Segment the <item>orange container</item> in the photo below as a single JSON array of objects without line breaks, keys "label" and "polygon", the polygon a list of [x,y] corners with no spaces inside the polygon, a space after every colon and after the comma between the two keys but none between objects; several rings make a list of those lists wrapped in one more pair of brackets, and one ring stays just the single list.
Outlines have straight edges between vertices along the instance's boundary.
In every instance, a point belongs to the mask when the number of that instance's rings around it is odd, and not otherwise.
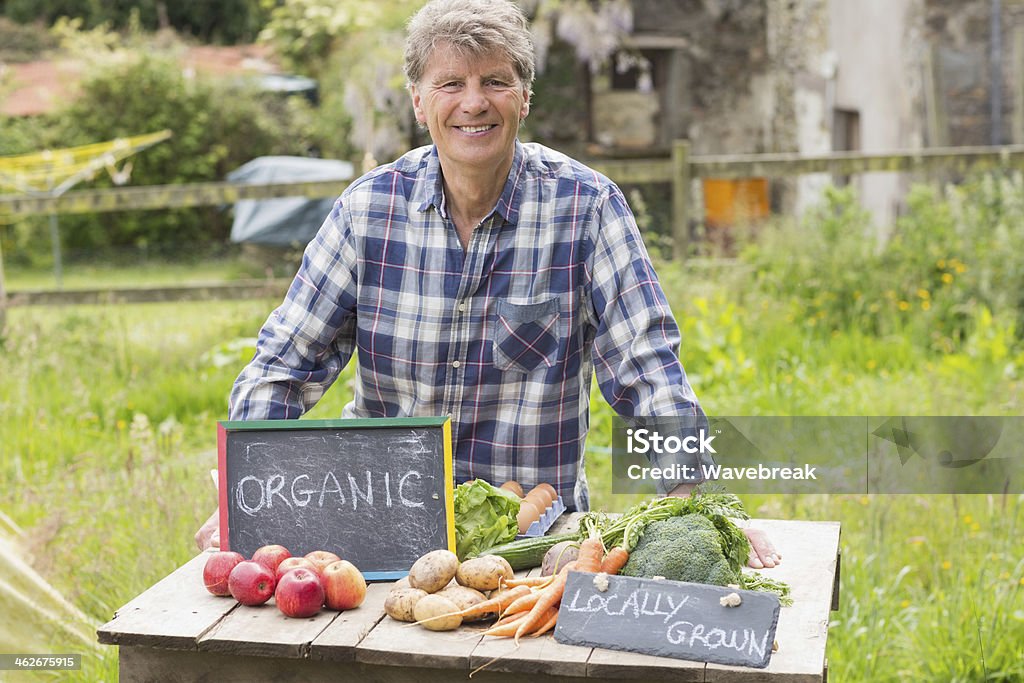
[{"label": "orange container", "polygon": [[723,179],[708,178],[703,180],[703,191],[706,225],[713,227],[727,227],[767,217],[770,211],[767,178]]}]

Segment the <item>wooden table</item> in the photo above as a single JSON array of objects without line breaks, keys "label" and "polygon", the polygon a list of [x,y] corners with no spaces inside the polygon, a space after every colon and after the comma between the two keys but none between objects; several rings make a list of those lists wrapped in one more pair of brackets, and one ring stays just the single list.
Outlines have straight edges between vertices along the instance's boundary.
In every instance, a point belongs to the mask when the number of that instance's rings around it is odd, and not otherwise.
[{"label": "wooden table", "polygon": [[[508,639],[481,638],[479,626],[467,625],[453,632],[435,632],[397,622],[383,615],[383,604],[391,583],[371,584],[362,607],[343,613],[326,611],[310,619],[286,619],[272,603],[257,608],[240,606],[233,599],[213,597],[203,588],[202,571],[207,555],[202,553],[117,611],[113,619],[98,630],[99,642],[118,646],[121,681],[303,681],[420,682],[462,680],[487,661],[492,664],[472,677],[474,681],[514,681],[582,683],[628,679],[649,680],[796,683],[824,682],[827,678],[826,646],[829,611],[838,607],[839,563],[839,523],[756,520],[751,524],[767,531],[784,557],[783,564],[768,572],[791,585],[795,605],[782,608],[776,635],[779,648],[766,669],[731,667],[557,643],[550,635],[522,641],[517,651]],[[571,528],[576,516],[568,516],[556,524],[555,532]]]}]

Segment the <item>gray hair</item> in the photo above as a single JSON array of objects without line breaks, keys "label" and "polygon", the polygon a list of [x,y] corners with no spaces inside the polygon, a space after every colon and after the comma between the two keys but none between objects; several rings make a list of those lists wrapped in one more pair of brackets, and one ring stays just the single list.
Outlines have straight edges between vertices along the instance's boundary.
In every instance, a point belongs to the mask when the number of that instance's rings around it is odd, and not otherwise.
[{"label": "gray hair", "polygon": [[422,77],[431,54],[438,45],[446,44],[465,54],[478,57],[496,50],[508,57],[526,89],[532,86],[535,73],[534,45],[528,21],[520,7],[510,0],[432,0],[410,19],[404,57],[404,70],[409,83],[416,84]]}]

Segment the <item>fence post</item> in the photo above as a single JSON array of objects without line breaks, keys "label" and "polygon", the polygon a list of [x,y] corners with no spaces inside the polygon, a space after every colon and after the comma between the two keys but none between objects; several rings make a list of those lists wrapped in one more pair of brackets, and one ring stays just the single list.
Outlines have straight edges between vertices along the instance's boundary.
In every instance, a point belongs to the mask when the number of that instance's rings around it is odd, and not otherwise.
[{"label": "fence post", "polygon": [[672,164],[672,224],[673,256],[677,259],[685,259],[687,255],[689,239],[689,210],[691,175],[689,160],[690,150],[690,143],[686,140],[674,140],[671,154]]}]

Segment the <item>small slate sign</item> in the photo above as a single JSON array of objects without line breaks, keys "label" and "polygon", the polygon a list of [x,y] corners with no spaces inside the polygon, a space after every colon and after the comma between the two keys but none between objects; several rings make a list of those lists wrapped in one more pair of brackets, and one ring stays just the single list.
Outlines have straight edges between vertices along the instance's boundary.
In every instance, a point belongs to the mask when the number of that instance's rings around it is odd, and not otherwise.
[{"label": "small slate sign", "polygon": [[353,563],[369,581],[404,577],[415,560],[430,550],[455,547],[450,419],[446,418],[396,418],[392,419],[232,421],[220,422],[218,439],[221,546],[249,557],[260,545],[282,544],[295,556],[318,550],[328,550]]},{"label": "small slate sign", "polygon": [[[607,591],[601,591],[595,585],[594,574],[570,571],[560,608],[554,638],[561,643],[598,647],[705,662],[763,668],[769,664],[780,608],[779,598],[772,594],[700,584],[609,575]],[[723,606],[719,599],[735,592],[742,598],[741,604],[734,607]]]}]

